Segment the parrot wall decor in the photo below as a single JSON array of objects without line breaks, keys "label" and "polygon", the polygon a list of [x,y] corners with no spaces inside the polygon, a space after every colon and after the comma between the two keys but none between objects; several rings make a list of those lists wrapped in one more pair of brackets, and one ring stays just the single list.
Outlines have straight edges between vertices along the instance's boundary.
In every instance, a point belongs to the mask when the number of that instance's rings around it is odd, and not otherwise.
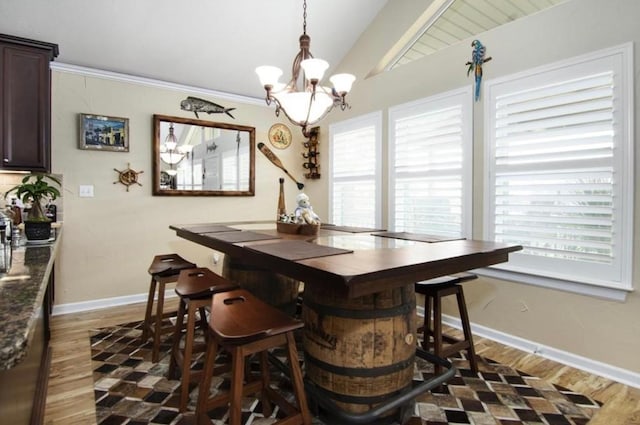
[{"label": "parrot wall decor", "polygon": [[479,101],[480,97],[480,89],[482,77],[483,72],[482,69],[483,64],[491,60],[491,57],[485,57],[486,49],[484,45],[478,40],[474,40],[471,44],[473,48],[472,53],[472,60],[467,62],[466,65],[468,66],[467,75],[468,77],[472,70],[474,72],[475,86],[475,101]]}]

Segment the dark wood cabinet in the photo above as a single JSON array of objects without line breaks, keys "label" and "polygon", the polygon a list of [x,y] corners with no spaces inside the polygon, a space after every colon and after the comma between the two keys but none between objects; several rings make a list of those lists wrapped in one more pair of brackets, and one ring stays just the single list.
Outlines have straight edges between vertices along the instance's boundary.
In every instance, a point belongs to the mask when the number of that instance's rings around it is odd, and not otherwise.
[{"label": "dark wood cabinet", "polygon": [[51,84],[49,63],[58,55],[58,46],[54,44],[0,34],[0,168],[7,170],[50,171],[50,158]]}]

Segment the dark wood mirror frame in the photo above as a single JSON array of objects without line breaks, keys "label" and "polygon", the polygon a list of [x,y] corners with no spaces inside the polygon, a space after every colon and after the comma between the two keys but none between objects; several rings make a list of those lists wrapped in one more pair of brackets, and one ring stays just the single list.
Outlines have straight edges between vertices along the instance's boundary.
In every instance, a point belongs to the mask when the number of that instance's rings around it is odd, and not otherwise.
[{"label": "dark wood mirror frame", "polygon": [[[154,131],[153,150],[153,196],[255,196],[255,127],[160,115],[154,115],[153,124]],[[172,125],[179,145],[190,145],[192,150],[186,154],[179,154],[176,149],[171,152],[161,150]],[[230,180],[225,182],[224,178],[229,176],[229,172],[224,173],[225,162],[229,162],[232,168]],[[181,160],[172,159],[171,154]],[[190,165],[184,161],[190,161]]]}]

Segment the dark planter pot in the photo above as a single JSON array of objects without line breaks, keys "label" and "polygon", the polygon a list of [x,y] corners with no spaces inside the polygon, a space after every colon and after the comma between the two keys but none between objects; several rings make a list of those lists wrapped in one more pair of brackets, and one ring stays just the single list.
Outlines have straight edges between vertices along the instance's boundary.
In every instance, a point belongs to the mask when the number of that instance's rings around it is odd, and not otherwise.
[{"label": "dark planter pot", "polygon": [[48,240],[51,236],[51,221],[43,222],[30,222],[24,221],[24,227],[25,235],[28,240]]}]

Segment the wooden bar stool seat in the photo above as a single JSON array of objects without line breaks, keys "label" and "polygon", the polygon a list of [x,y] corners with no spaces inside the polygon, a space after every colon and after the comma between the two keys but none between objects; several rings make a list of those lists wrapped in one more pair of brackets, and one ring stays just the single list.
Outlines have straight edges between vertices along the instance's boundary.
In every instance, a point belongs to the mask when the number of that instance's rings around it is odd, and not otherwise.
[{"label": "wooden bar stool seat", "polygon": [[[166,286],[177,282],[178,276],[181,270],[198,267],[180,256],[174,253],[155,256],[148,270],[151,278],[148,297],[142,331],[141,342],[145,343],[151,338],[153,343],[152,348],[152,362],[156,363],[159,359],[159,350],[161,335],[168,333],[173,332],[174,328],[170,323],[164,323],[163,319],[175,315],[176,311],[164,312],[164,299]],[[154,313],[154,300],[156,296],[157,289],[157,299]]]},{"label": "wooden bar stool seat", "polygon": [[[294,331],[303,327],[303,323],[260,300],[243,288],[213,295],[209,320],[210,336],[208,340],[203,377],[201,382],[196,410],[197,424],[211,424],[207,412],[217,407],[229,405],[229,425],[241,425],[242,396],[260,392],[263,413],[266,418],[273,413],[271,402],[273,401],[283,412],[273,424],[290,425],[311,425],[311,416],[307,404],[294,336]],[[281,346],[286,347],[292,386],[297,403],[296,407],[270,386],[268,350]],[[214,371],[214,364],[219,349],[224,349],[232,355],[231,385],[229,391],[210,395],[210,387]],[[245,357],[259,352],[261,372],[259,377],[245,376]]]},{"label": "wooden bar stool seat", "polygon": [[[415,293],[425,295],[424,324],[418,331],[423,331],[423,337],[422,348],[441,358],[446,358],[458,352],[466,350],[471,369],[474,373],[478,373],[478,368],[468,314],[461,282],[477,279],[477,275],[465,272],[419,282],[415,283]],[[441,298],[450,295],[456,296],[464,336],[462,340],[442,333],[442,311]],[[442,366],[435,364],[435,373],[440,374]],[[429,348],[433,344],[433,351]],[[433,325],[430,324],[433,317]]]},{"label": "wooden bar stool seat", "polygon": [[[201,328],[206,336],[208,329],[205,308],[211,306],[211,296],[215,293],[227,291],[238,288],[237,285],[216,274],[207,268],[192,268],[180,271],[177,281],[175,291],[180,298],[173,338],[172,352],[168,374],[171,379],[176,377],[176,372],[180,370],[181,383],[180,392],[180,403],[179,408],[182,413],[186,410],[190,388],[190,383],[200,378],[202,371],[190,370],[194,353],[204,351],[205,345],[198,347],[194,344],[196,328],[196,313],[199,313]],[[185,340],[183,350],[179,349],[183,333],[183,327]],[[183,326],[185,313],[187,317],[187,326]]]}]

